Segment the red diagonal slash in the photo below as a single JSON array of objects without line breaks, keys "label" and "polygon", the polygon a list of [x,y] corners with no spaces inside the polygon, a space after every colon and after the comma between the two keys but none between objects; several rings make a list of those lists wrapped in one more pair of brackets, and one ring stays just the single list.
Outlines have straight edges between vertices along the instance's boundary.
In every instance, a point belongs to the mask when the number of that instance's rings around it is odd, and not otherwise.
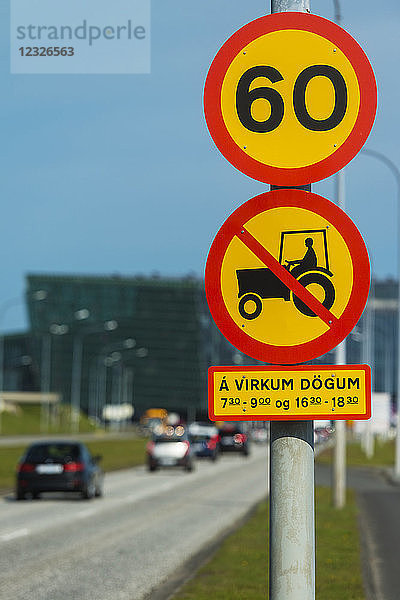
[{"label": "red diagonal slash", "polygon": [[326,309],[320,301],[316,298],[291,275],[289,271],[284,268],[270,253],[267,249],[258,242],[243,226],[237,236],[248,248],[258,258],[299,298],[327,325],[331,327],[339,321],[330,311]]}]

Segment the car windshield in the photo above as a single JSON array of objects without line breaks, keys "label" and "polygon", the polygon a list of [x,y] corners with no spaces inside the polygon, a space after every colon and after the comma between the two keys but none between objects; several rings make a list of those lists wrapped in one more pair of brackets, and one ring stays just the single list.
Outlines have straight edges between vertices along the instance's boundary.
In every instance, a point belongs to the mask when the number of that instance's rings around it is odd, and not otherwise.
[{"label": "car windshield", "polygon": [[75,461],[79,459],[80,452],[79,451],[79,446],[75,444],[41,444],[31,447],[29,450],[26,457],[26,461],[34,463],[38,463],[48,461],[58,461],[64,463]]},{"label": "car windshield", "polygon": [[184,435],[178,435],[174,434],[176,435],[164,435],[156,436],[154,439],[155,443],[159,444],[160,443],[178,442],[187,441],[187,436],[183,434]]}]

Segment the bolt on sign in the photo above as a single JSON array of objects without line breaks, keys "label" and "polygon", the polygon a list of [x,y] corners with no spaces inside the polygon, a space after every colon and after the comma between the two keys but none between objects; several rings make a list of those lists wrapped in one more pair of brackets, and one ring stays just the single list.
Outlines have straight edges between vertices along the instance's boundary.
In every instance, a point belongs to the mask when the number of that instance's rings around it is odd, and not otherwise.
[{"label": "bolt on sign", "polygon": [[207,301],[213,318],[223,335],[237,348],[249,356],[269,363],[290,364],[305,362],[328,352],[343,340],[360,318],[368,297],[370,282],[370,266],[367,250],[358,229],[343,211],[330,201],[313,193],[294,189],[283,189],[260,194],[242,205],[231,214],[219,230],[211,246],[206,265],[205,282]]},{"label": "bolt on sign", "polygon": [[371,415],[371,376],[370,367],[366,365],[326,366],[303,366],[292,367],[264,367],[260,366],[244,367],[235,367],[225,366],[209,368],[208,374],[209,400],[209,414],[211,420],[277,420],[350,419],[369,419]]},{"label": "bolt on sign", "polygon": [[213,140],[226,159],[242,172],[255,179],[271,184],[288,186],[305,184],[321,180],[339,171],[357,154],[367,139],[375,118],[377,99],[376,82],[371,66],[363,50],[349,34],[334,23],[318,16],[303,13],[288,12],[267,15],[249,23],[233,34],[222,46],[211,65],[205,84],[204,101],[206,121]]}]

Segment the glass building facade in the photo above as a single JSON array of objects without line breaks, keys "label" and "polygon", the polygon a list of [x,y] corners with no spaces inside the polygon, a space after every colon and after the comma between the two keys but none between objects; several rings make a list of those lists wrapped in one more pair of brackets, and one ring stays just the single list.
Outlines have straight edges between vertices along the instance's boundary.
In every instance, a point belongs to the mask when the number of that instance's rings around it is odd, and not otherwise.
[{"label": "glass building facade", "polygon": [[[103,405],[127,402],[134,406],[136,419],[149,407],[162,407],[194,418],[207,413],[207,369],[209,365],[261,364],[239,352],[221,335],[212,320],[205,300],[203,280],[192,277],[173,278],[157,277],[120,277],[27,275],[26,301],[29,318],[29,331],[24,334],[4,337],[4,390],[58,392],[65,403],[78,405],[92,416],[101,417]],[[372,366],[374,391],[387,391],[395,399],[397,387],[397,282],[393,280],[374,281],[368,305],[360,321],[347,339],[347,363],[354,364],[366,362]],[[312,362],[316,364],[336,362],[333,351]]]}]

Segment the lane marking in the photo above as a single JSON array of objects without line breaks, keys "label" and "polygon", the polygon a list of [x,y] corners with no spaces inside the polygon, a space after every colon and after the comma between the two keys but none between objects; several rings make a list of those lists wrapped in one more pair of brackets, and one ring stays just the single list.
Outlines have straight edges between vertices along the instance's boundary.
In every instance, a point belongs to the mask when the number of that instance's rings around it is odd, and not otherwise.
[{"label": "lane marking", "polygon": [[235,234],[255,256],[260,260],[301,300],[327,325],[330,327],[338,323],[338,319],[330,311],[326,309],[318,299],[314,296],[293,277],[263,245],[257,240],[243,227]]},{"label": "lane marking", "polygon": [[26,528],[21,529],[17,530],[11,532],[7,534],[0,535],[0,541],[6,542],[9,541],[13,540],[17,538],[22,537],[29,535],[30,531]]},{"label": "lane marking", "polygon": [[93,508],[94,509],[89,509],[82,511],[77,514],[77,518],[84,518],[92,515],[97,513],[99,511]]}]

